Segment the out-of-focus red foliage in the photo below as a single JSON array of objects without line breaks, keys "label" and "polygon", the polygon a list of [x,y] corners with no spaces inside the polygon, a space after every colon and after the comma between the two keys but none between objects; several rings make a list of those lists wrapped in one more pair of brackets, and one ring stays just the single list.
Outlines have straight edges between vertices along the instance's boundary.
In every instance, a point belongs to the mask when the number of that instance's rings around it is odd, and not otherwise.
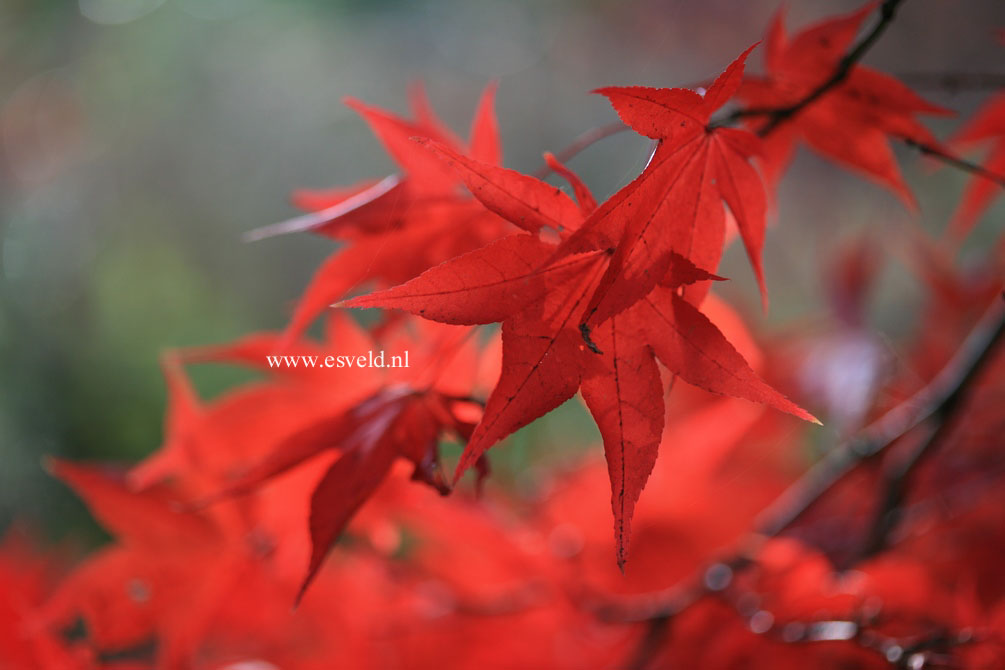
[{"label": "out-of-focus red foliage", "polygon": [[[892,76],[864,66],[853,65],[845,78],[824,96],[801,111],[766,139],[762,163],[768,182],[775,186],[787,168],[798,141],[802,141],[829,159],[853,169],[892,190],[910,207],[917,207],[914,198],[903,179],[889,143],[889,139],[905,139],[937,147],[938,141],[915,117],[920,114],[951,115],[951,111],[927,102]],[[869,3],[853,13],[824,20],[791,36],[786,35],[783,12],[777,13],[767,33],[764,47],[766,71],[764,78],[747,78],[739,93],[740,97],[753,109],[776,109],[795,104],[831,76],[853,44],[862,24],[873,12],[877,3]],[[753,117],[751,125],[758,128],[764,121]]]},{"label": "out-of-focus red foliage", "polygon": [[[982,165],[988,172],[999,175],[1005,174],[1005,93],[999,93],[983,105],[972,120],[954,136],[953,143],[962,147],[987,144],[991,147]],[[1000,186],[985,176],[976,176],[971,181],[953,217],[951,224],[956,235],[963,236],[974,226],[979,218],[990,206],[994,198],[1000,195]]]},{"label": "out-of-focus red foliage", "polygon": [[[786,37],[778,18],[767,37],[767,77],[744,75],[745,52],[704,91],[619,87],[601,88],[628,126],[659,143],[640,176],[599,206],[583,182],[549,153],[546,164],[568,181],[576,200],[547,182],[503,168],[490,86],[482,98],[467,144],[438,122],[420,91],[413,94],[413,122],[352,101],[404,173],[345,189],[297,192],[293,200],[310,214],[278,226],[335,237],[345,244],[318,272],[285,332],[252,334],[233,343],[168,353],[162,363],[169,398],[162,447],[132,468],[51,460],[47,467],[80,497],[113,540],[72,566],[13,530],[0,545],[0,668],[18,670],[185,670],[541,668],[688,668],[844,670],[1005,667],[1005,456],[1005,362],[1000,245],[960,272],[948,247],[911,230],[896,246],[926,297],[908,338],[891,343],[870,330],[866,309],[892,243],[865,234],[824,260],[827,318],[781,337],[761,338],[721,299],[709,293],[732,217],[764,296],[761,259],[767,205],[796,137],[877,179],[913,203],[888,147],[891,138],[944,150],[914,116],[939,111],[887,76],[851,63],[842,80],[805,100],[842,62],[873,5]],[[604,450],[533,474],[522,487],[485,486],[488,448],[579,393],[598,426]],[[226,363],[256,370],[260,378],[207,400],[194,391],[187,366]],[[332,311],[323,342],[303,336],[312,320],[363,282],[379,291],[342,302],[342,306],[399,308],[365,331],[345,311]],[[960,136],[964,141],[992,138],[997,114],[994,101]],[[828,433],[799,420],[813,417],[775,389],[788,391],[833,424]],[[445,443],[464,442],[454,479],[444,474]],[[376,351],[411,358],[411,366],[362,365]],[[755,107],[752,113],[712,118],[736,96]],[[959,220],[971,222],[988,198],[970,194]],[[501,335],[479,332],[474,326],[502,322]],[[457,478],[470,466],[478,471],[475,486]],[[724,127],[750,117],[750,131]],[[348,356],[356,365],[317,365]]]},{"label": "out-of-focus red foliage", "polygon": [[[623,575],[612,562],[607,465],[595,458],[553,473],[531,494],[514,497],[492,487],[479,499],[466,487],[448,497],[412,482],[416,465],[403,456],[354,519],[299,606],[291,611],[310,552],[310,495],[332,460],[324,455],[272,476],[253,492],[203,508],[183,504],[233,484],[247,442],[189,442],[189,458],[155,477],[146,465],[130,473],[57,461],[51,470],[77,491],[115,540],[53,585],[48,562],[16,536],[5,542],[0,565],[6,595],[3,652],[11,667],[78,668],[423,668],[512,667],[602,668],[640,667],[879,668],[925,662],[922,667],[996,668],[1005,656],[1000,546],[1005,546],[1000,445],[1005,357],[999,351],[966,401],[952,434],[920,471],[893,544],[876,556],[846,561],[836,549],[860,547],[854,524],[867,525],[879,464],[865,464],[781,538],[758,541],[749,534],[758,514],[800,476],[805,431],[797,421],[741,400],[717,398],[678,382],[658,460],[635,514],[633,555]],[[751,340],[725,306],[716,301],[708,308],[729,338]],[[251,388],[282,387],[282,378],[234,391],[199,409],[205,421]],[[680,612],[663,617],[680,587],[697,577],[701,588]],[[256,339],[238,345],[189,353],[190,358],[239,358]],[[761,353],[748,344],[744,353],[760,368],[777,364],[780,353]],[[739,545],[745,549],[744,564],[716,563]],[[194,465],[212,451],[218,460],[216,470]],[[277,417],[259,419],[262,433]]]}]

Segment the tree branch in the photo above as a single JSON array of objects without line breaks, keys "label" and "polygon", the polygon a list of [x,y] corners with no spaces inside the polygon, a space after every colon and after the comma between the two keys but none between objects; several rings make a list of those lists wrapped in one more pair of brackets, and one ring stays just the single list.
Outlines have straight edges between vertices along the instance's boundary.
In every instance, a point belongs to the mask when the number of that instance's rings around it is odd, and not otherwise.
[{"label": "tree branch", "polygon": [[946,152],[934,146],[922,143],[912,139],[904,137],[902,141],[909,146],[917,149],[923,154],[935,158],[955,167],[992,181],[1005,189],[1005,176],[991,171],[981,166],[967,161]]},{"label": "tree branch", "polygon": [[994,90],[1005,87],[1005,73],[985,72],[950,72],[944,73],[922,72],[899,73],[896,77],[914,89],[939,90],[954,93],[963,90]]},{"label": "tree branch", "polygon": [[625,667],[629,670],[644,670],[652,656],[659,651],[667,632],[667,628],[672,620],[667,616],[658,616],[648,621],[646,630],[631,659]]},{"label": "tree branch", "polygon": [[959,395],[989,357],[989,352],[1001,338],[1005,322],[1005,309],[1001,300],[997,298],[948,364],[923,388],[862,430],[855,438],[838,446],[812,468],[761,516],[766,520],[760,526],[760,534],[767,537],[778,535],[794,523],[825,493],[859,463],[880,453],[896,440],[925,421],[944,412],[958,401]]},{"label": "tree branch", "polygon": [[[979,338],[973,342],[969,339],[960,354],[973,356],[974,349],[978,353],[954,389],[940,402],[930,416],[938,421],[936,428],[913,448],[910,453],[884,475],[884,493],[875,515],[860,556],[860,560],[878,554],[888,546],[892,533],[902,519],[901,508],[910,487],[912,476],[924,460],[942,443],[955,427],[962,402],[967,396],[979,374],[998,346],[1005,338],[1005,320],[999,316],[996,328],[992,329],[986,342]],[[968,346],[974,348],[968,351]]]},{"label": "tree branch", "polygon": [[[878,39],[893,20],[897,9],[904,0],[885,0],[881,6],[879,21],[867,35],[841,59],[831,76],[795,103],[782,107],[753,107],[739,109],[709,124],[709,128],[731,126],[741,119],[753,117],[767,117],[767,122],[756,133],[763,138],[845,80],[853,68]],[[937,147],[919,142],[911,138],[901,137],[902,141],[924,154],[957,168],[990,180],[1005,188],[1005,176],[997,173],[948,153]],[[569,145],[555,154],[560,162],[566,162],[597,142],[628,129],[626,125],[619,121],[593,128],[581,134]],[[975,86],[994,88],[1005,82],[1005,74],[976,73],[967,75],[950,73],[942,75],[926,75],[941,82],[948,87],[955,81],[961,86],[968,81]],[[535,172],[534,176],[543,179],[553,171],[545,164]]]},{"label": "tree branch", "polygon": [[879,38],[893,20],[897,9],[903,0],[885,0],[880,8],[880,18],[872,30],[841,59],[832,74],[824,81],[799,100],[787,106],[774,108],[746,108],[737,110],[718,121],[713,121],[710,125],[714,127],[730,125],[743,118],[762,116],[767,118],[767,122],[757,132],[758,136],[765,137],[775,130],[778,126],[798,113],[844,81],[858,62]]},{"label": "tree branch", "polygon": [[841,444],[811,468],[760,514],[753,531],[740,541],[733,553],[706,566],[681,583],[666,590],[633,598],[631,604],[626,606],[623,601],[597,609],[602,618],[620,621],[645,621],[660,617],[670,617],[689,607],[706,595],[723,590],[731,583],[735,574],[755,564],[754,555],[766,539],[779,535],[801,518],[816,502],[860,463],[879,454],[900,437],[931,418],[947,417],[957,404],[974,378],[990,358],[990,352],[1005,336],[1005,303],[997,297],[951,360],[926,386],[867,426],[854,438]]},{"label": "tree branch", "polygon": [[832,75],[825,81],[801,100],[793,105],[776,111],[769,119],[767,124],[757,132],[762,138],[768,134],[781,123],[796,114],[801,110],[844,81],[848,76],[852,69],[879,38],[894,19],[897,9],[903,0],[885,0],[880,8],[880,19],[869,33],[850,51],[843,57]]}]

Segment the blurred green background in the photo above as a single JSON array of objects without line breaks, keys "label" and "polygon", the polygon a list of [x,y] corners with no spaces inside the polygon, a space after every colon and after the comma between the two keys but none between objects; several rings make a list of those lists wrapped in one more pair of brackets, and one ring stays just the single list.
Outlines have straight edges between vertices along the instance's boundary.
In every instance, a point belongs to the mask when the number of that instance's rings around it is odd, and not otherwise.
[{"label": "blurred green background", "polygon": [[[763,33],[778,0],[655,1],[549,0],[512,1],[104,0],[0,0],[0,528],[15,517],[58,535],[86,518],[79,506],[39,468],[43,454],[134,462],[158,446],[164,399],[156,358],[163,348],[223,341],[254,330],[280,328],[317,263],[334,247],[326,240],[297,235],[245,245],[241,232],[292,216],[286,197],[293,187],[322,187],[387,174],[393,167],[364,124],[339,101],[347,95],[404,112],[406,84],[422,78],[439,113],[463,133],[485,81],[499,79],[498,109],[508,166],[529,172],[539,165],[542,150],[558,150],[583,130],[615,119],[605,100],[587,93],[600,85],[686,85],[712,76]],[[910,218],[893,196],[804,152],[781,189],[779,224],[769,232],[765,258],[773,311],[762,317],[743,251],[730,248],[721,273],[735,279],[722,289],[764,331],[823,312],[819,264],[835,241],[864,226],[893,226]],[[987,72],[1005,61],[992,29],[1005,25],[1005,5],[998,0],[911,0],[865,61],[892,73]],[[571,163],[600,195],[608,195],[642,168],[647,142],[624,133],[592,148]],[[917,160],[910,150],[896,148],[922,206],[922,226],[940,231],[967,177]],[[919,295],[908,278],[892,273],[874,309],[877,329],[897,335]],[[855,1],[815,0],[788,4],[789,29],[860,5]],[[582,413],[566,409],[531,438],[542,442],[573,429],[592,436]],[[989,92],[927,90],[923,94],[968,116]],[[979,251],[1001,209],[990,213],[968,248]],[[209,393],[232,378],[211,370],[197,381]],[[933,127],[944,137],[958,121],[941,121]],[[527,453],[527,436],[514,450]]]}]

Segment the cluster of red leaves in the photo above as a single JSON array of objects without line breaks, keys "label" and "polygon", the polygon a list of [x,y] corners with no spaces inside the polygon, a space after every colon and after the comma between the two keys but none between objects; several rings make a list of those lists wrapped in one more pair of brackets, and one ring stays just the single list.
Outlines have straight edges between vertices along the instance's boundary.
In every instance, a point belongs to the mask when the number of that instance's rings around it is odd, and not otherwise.
[{"label": "cluster of red leaves", "polygon": [[[765,143],[762,166],[770,184],[777,183],[791,159],[797,140],[802,140],[825,157],[857,170],[894,191],[909,207],[915,207],[915,201],[900,173],[887,138],[909,140],[931,146],[940,146],[934,136],[914,118],[919,114],[952,115],[951,111],[925,101],[894,77],[863,66],[854,66],[844,80],[819,100],[773,130]],[[835,70],[855,39],[863,22],[876,7],[874,2],[855,12],[821,22],[802,31],[790,39],[786,36],[782,12],[775,16],[764,45],[767,71],[763,78],[747,78],[741,89],[739,96],[754,109],[775,109],[792,105],[808,94]],[[762,126],[762,121],[753,116],[750,125],[755,128]]]},{"label": "cluster of red leaves", "polygon": [[[536,667],[581,668],[659,667],[788,668],[885,668],[921,657],[928,667],[996,668],[1005,656],[1005,590],[997,548],[1005,545],[1002,487],[1005,465],[998,454],[1005,359],[1000,351],[963,407],[952,436],[919,475],[906,506],[909,513],[891,549],[864,559],[844,562],[839,551],[856,544],[869,520],[868,497],[889,461],[872,462],[831,492],[785,536],[752,544],[748,533],[760,512],[800,475],[801,459],[794,455],[806,434],[798,421],[743,400],[714,397],[695,387],[679,384],[659,455],[634,520],[635,549],[623,575],[611,560],[608,465],[596,457],[549,475],[528,498],[492,489],[478,499],[463,488],[444,498],[432,486],[415,486],[416,464],[407,454],[390,467],[351,456],[357,444],[309,442],[303,427],[321,421],[270,413],[266,405],[248,400],[266,393],[297,395],[309,375],[278,375],[206,403],[191,396],[179,367],[165,366],[173,394],[164,447],[158,455],[128,472],[56,461],[50,468],[79,494],[115,540],[51,587],[51,573],[25,542],[9,541],[0,555],[0,577],[10,584],[0,656],[16,668],[399,668]],[[346,460],[356,471],[354,491],[375,488],[296,610],[290,611],[311,557],[313,524],[303,523],[320,500],[330,514],[343,516],[359,501],[321,493],[335,465]],[[777,349],[760,350],[725,303],[709,297],[704,309],[758,371],[773,369],[786,359]],[[351,398],[334,399],[319,417],[341,402],[358,410],[382,405],[402,421],[404,410],[383,398],[410,381],[381,379]],[[934,292],[926,323],[961,336],[974,321],[960,304],[947,313]],[[668,621],[661,614],[679,587],[698,574],[706,590]],[[428,398],[445,397],[480,384],[469,360],[440,378],[466,371],[453,387],[434,380]],[[262,465],[276,472],[252,493],[193,508],[190,501],[264,477]],[[181,358],[257,359],[258,338]],[[886,386],[893,395],[925,384],[907,364]],[[281,472],[269,446],[289,444],[304,464]],[[987,304],[990,281],[958,283],[969,304]],[[917,341],[919,361],[940,360],[945,354],[939,340]],[[715,564],[738,544],[744,546],[750,565]],[[367,436],[371,445],[392,440],[389,418]]]},{"label": "cluster of red leaves", "polygon": [[[352,101],[403,172],[345,189],[295,194],[306,214],[258,234],[307,230],[344,241],[311,282],[285,333],[258,333],[226,345],[170,353],[162,361],[169,399],[162,448],[130,470],[52,461],[48,467],[80,496],[114,540],[53,584],[54,567],[14,534],[0,550],[0,662],[12,668],[195,668],[239,670],[281,668],[767,668],[1001,667],[1005,661],[1005,585],[998,556],[1005,543],[1005,462],[1000,455],[1005,351],[992,352],[892,510],[883,510],[893,474],[930,435],[925,425],[891,437],[890,448],[865,459],[786,526],[760,536],[761,516],[805,471],[806,423],[814,418],[774,388],[797,389],[849,434],[891,409],[936,378],[1001,289],[1002,248],[993,251],[979,274],[960,275],[943,248],[920,236],[907,253],[930,298],[900,363],[882,366],[862,313],[879,266],[876,242],[865,238],[837,260],[830,284],[838,335],[809,346],[758,346],[735,312],[709,292],[731,227],[742,240],[766,305],[762,257],[768,203],[798,138],[832,159],[868,174],[914,204],[889,150],[890,137],[948,151],[913,117],[941,111],[884,74],[853,64],[843,80],[804,106],[799,103],[840,65],[871,6],[786,38],[780,16],[768,32],[765,77],[743,74],[749,48],[703,91],[616,86],[601,89],[626,125],[657,143],[640,176],[600,204],[577,176],[548,153],[546,160],[576,197],[539,179],[503,168],[491,85],[478,107],[469,142],[460,141],[438,121],[419,90],[413,96],[414,122]],[[531,494],[453,490],[467,468],[488,475],[487,449],[578,394],[598,426],[606,455],[540,476]],[[269,356],[325,357],[378,349],[410,352],[413,368],[275,367]],[[207,401],[188,380],[187,365],[224,362],[258,370],[262,378]],[[305,330],[331,303],[392,309],[367,333],[341,309],[331,313],[323,343],[304,338]],[[962,144],[1002,136],[1000,95],[957,138]],[[972,224],[993,195],[983,180],[970,187],[956,225]],[[731,128],[713,116],[736,97],[750,105],[748,129]],[[447,439],[464,444],[453,478],[443,473],[440,445]],[[860,376],[821,374],[819,350]],[[879,512],[898,515],[878,547],[873,533]],[[487,339],[474,327],[502,323]],[[363,285],[377,292],[346,299]],[[998,145],[987,168],[1000,168]],[[790,109],[775,122],[770,109]]]},{"label": "cluster of red leaves", "polygon": [[[745,130],[707,128],[711,114],[733,96],[741,81],[745,53],[714,82],[704,97],[686,89],[603,88],[628,125],[661,142],[644,173],[597,208],[576,176],[565,170],[581,197],[578,208],[564,192],[536,179],[461,156],[440,145],[427,143],[459,176],[483,205],[530,233],[510,235],[483,248],[442,263],[403,285],[346,302],[348,306],[399,308],[447,324],[502,323],[503,371],[460,461],[455,479],[496,442],[565,402],[580,390],[602,433],[611,479],[618,563],[625,563],[632,512],[655,462],[663,430],[665,407],[657,358],[673,376],[712,392],[768,404],[803,418],[813,418],[763,382],[717,328],[697,308],[715,276],[701,267],[716,267],[726,238],[724,202],[730,206],[760,280],[760,254],[765,224],[765,197],[759,176],[748,162],[758,140]],[[545,227],[557,234],[558,242],[542,239]]]},{"label": "cluster of red leaves", "polygon": [[352,186],[319,191],[302,190],[293,193],[293,204],[309,212],[305,215],[255,232],[253,238],[297,231],[306,231],[343,241],[343,245],[318,270],[296,308],[286,334],[286,344],[299,337],[322,312],[352,289],[368,282],[389,285],[401,283],[444,260],[479,247],[507,233],[507,223],[459,192],[460,181],[434,155],[417,149],[412,137],[432,138],[453,150],[494,166],[502,162],[502,151],[494,109],[495,85],[490,85],[484,92],[475,116],[468,145],[464,144],[436,118],[420,87],[413,88],[411,99],[415,121],[407,120],[352,99],[345,102],[364,118],[403,172]]}]

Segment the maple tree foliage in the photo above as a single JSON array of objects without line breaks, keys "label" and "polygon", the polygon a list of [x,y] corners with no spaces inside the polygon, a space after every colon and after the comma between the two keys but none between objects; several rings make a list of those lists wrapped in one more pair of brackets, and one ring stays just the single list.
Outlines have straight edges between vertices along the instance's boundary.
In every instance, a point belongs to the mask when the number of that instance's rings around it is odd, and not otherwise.
[{"label": "maple tree foliage", "polygon": [[[826,157],[856,170],[892,190],[911,208],[917,205],[901,175],[888,139],[909,140],[931,146],[939,146],[938,140],[915,117],[920,114],[952,115],[951,111],[926,101],[890,75],[856,64],[849,69],[846,77],[824,96],[793,115],[789,121],[772,132],[765,142],[762,164],[769,183],[776,184],[791,159],[797,140],[801,140]],[[778,12],[765,39],[766,76],[746,79],[739,95],[752,109],[777,109],[792,105],[807,95],[831,75],[855,39],[864,20],[874,11],[875,2],[847,15],[824,20],[790,37],[786,35],[783,12]],[[764,121],[752,116],[749,123],[754,128],[764,128]]]},{"label": "maple tree foliage", "polygon": [[[1004,488],[1005,310],[1001,300],[1005,250],[1000,238],[963,271],[951,246],[912,228],[895,241],[864,233],[827,260],[825,318],[819,326],[763,338],[715,290],[721,256],[734,237],[743,245],[765,310],[769,292],[761,259],[770,204],[798,142],[881,183],[915,209],[889,144],[899,140],[974,174],[950,226],[958,238],[975,225],[1002,186],[1005,100],[999,91],[944,145],[916,118],[948,114],[893,78],[857,62],[893,19],[899,1],[886,0],[787,35],[779,12],[762,44],[764,75],[747,71],[751,46],[702,88],[598,88],[625,126],[655,143],[647,165],[626,185],[603,201],[553,153],[543,159],[569,190],[503,166],[492,83],[483,92],[466,142],[437,119],[420,87],[411,91],[412,120],[349,99],[402,172],[350,186],[293,193],[302,216],[252,232],[252,237],[308,231],[343,243],[311,279],[285,331],[255,333],[225,344],[170,351],[161,360],[168,401],[160,449],[130,467],[47,460],[47,469],[78,495],[113,539],[72,566],[16,529],[0,545],[0,667],[57,669],[484,668],[999,668],[1005,665]],[[535,491],[490,485],[489,449],[579,395],[604,444],[575,462],[542,469]],[[912,332],[894,346],[869,329],[865,306],[897,254],[924,297]],[[208,399],[195,392],[189,367],[221,363],[255,371],[256,379]],[[410,353],[413,366],[340,365],[337,370],[306,363],[374,350]],[[993,145],[982,168],[952,153],[985,141]],[[832,423],[838,442],[822,436],[804,405]],[[360,326],[350,308],[382,308],[369,329]],[[323,338],[307,337],[308,326],[326,312]],[[446,443],[462,445],[452,477]],[[807,459],[809,443],[826,447]],[[461,478],[474,467],[475,486]]]},{"label": "maple tree foliage", "polygon": [[[345,102],[366,121],[402,172],[353,186],[320,191],[300,190],[293,194],[293,202],[309,214],[253,232],[252,239],[283,233],[306,231],[344,241],[345,245],[320,266],[297,306],[286,332],[286,344],[296,338],[328,307],[358,285],[374,280],[389,284],[400,283],[453,256],[478,247],[508,232],[506,223],[467,198],[460,197],[456,188],[459,182],[435,158],[415,145],[412,137],[431,137],[459,151],[468,152],[475,159],[497,165],[503,157],[494,110],[495,85],[488,85],[479,103],[468,143],[463,143],[437,119],[420,86],[413,89],[411,99],[415,120],[407,120],[349,98]],[[387,249],[411,249],[407,256],[387,252]]]},{"label": "maple tree foliage", "polygon": [[[989,173],[1000,175],[1005,173],[1005,94],[999,93],[984,104],[967,126],[960,130],[953,139],[954,143],[965,146],[980,143],[990,143],[991,147],[983,165]],[[977,176],[972,180],[965,193],[952,220],[951,224],[958,235],[965,235],[974,225],[996,196],[1000,185],[985,176]]]},{"label": "maple tree foliage", "polygon": [[[759,178],[747,159],[757,138],[736,129],[705,130],[711,114],[733,95],[741,80],[745,53],[716,80],[704,97],[683,89],[602,89],[630,125],[662,142],[643,174],[594,210],[581,211],[563,192],[536,179],[462,157],[441,146],[431,144],[486,207],[532,233],[551,226],[563,240],[555,245],[532,235],[514,235],[436,267],[404,285],[344,303],[349,306],[398,307],[427,318],[455,324],[503,323],[503,372],[458,465],[458,476],[493,444],[569,399],[579,388],[602,433],[610,470],[618,563],[625,563],[632,511],[656,459],[663,428],[664,404],[657,359],[682,380],[710,391],[766,403],[804,418],[813,418],[760,380],[720,331],[677,290],[716,278],[699,265],[717,265],[725,235],[724,201],[730,205],[758,274],[765,221],[764,193]],[[586,205],[593,202],[575,176],[570,175]]]}]

